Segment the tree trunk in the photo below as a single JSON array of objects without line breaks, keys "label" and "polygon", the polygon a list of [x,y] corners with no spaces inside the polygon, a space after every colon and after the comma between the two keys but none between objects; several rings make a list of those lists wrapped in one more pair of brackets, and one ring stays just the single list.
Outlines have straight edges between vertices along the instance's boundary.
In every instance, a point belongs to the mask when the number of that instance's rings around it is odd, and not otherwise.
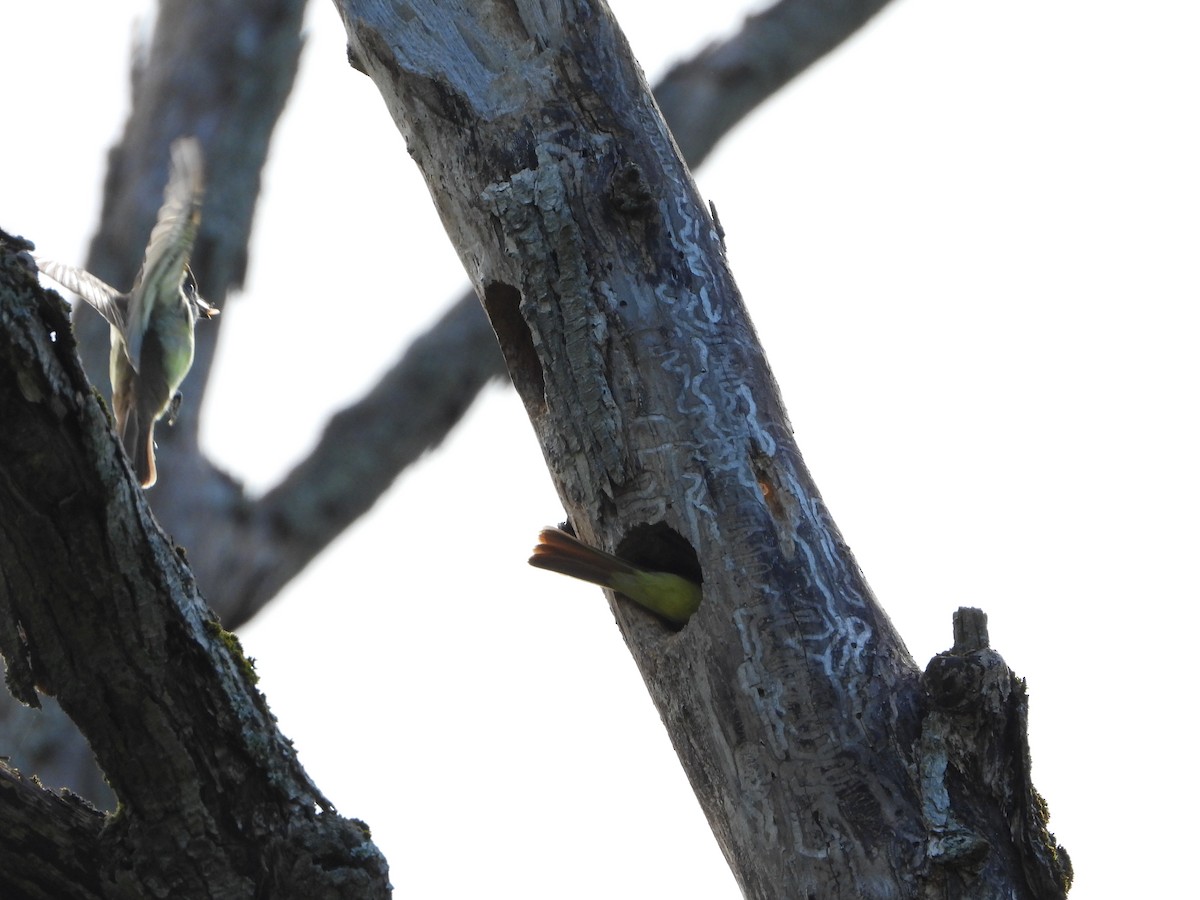
[{"label": "tree trunk", "polygon": [[[208,175],[204,220],[194,259],[204,294],[227,313],[197,329],[198,349],[177,428],[160,430],[164,477],[150,498],[157,520],[191,551],[190,561],[213,608],[231,631],[253,616],[338,535],[368,509],[407,466],[443,440],[485,382],[504,372],[494,335],[473,293],[456,303],[365,396],[333,416],[315,450],[262,498],[248,497],[237,482],[203,455],[197,441],[206,377],[223,324],[231,317],[226,301],[241,281],[262,163],[274,124],[292,84],[300,50],[304,0],[262,0],[200,4],[162,0],[149,47],[135,62],[133,108],[120,141],[110,154],[102,217],[86,267],[118,285],[130,284],[161,197],[168,143],[182,132],[205,137]],[[885,0],[865,0],[831,8],[805,0],[782,0],[747,19],[739,31],[672,69],[659,85],[661,104],[678,143],[694,166],[702,161],[723,134],[774,91],[856,30]],[[21,735],[20,764],[53,785],[65,785],[102,806],[114,801],[77,729],[50,697],[36,713],[0,694],[0,735]],[[107,393],[108,326],[84,303],[75,308],[74,327],[81,356],[95,383]],[[258,41],[247,53],[246,34]]]},{"label": "tree trunk", "polygon": [[[703,576],[702,608],[678,634],[617,596],[613,610],[714,832],[745,894],[752,897],[1034,897],[1065,893],[1070,866],[1029,810],[1042,811],[1010,748],[1024,745],[1022,696],[990,660],[991,680],[930,692],[850,555],[801,461],[778,392],[724,258],[721,227],[702,202],[620,33],[604,5],[580,0],[494,4],[425,0],[398,6],[373,0],[339,0],[354,64],[373,77],[407,143],[491,322],[575,530],[587,541],[664,568],[690,569]],[[986,642],[962,642],[947,658],[974,672]]]}]

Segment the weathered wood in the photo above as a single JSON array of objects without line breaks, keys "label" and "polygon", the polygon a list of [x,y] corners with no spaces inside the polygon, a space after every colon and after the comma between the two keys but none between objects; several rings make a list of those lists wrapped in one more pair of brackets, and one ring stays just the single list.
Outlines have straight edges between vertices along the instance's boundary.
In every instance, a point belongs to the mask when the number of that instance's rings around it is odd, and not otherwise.
[{"label": "weathered wood", "polygon": [[[197,333],[198,355],[188,382],[178,427],[158,433],[164,477],[150,498],[158,519],[193,552],[192,562],[222,619],[233,629],[252,617],[386,491],[404,469],[442,441],[486,382],[504,373],[492,333],[473,296],[457,304],[409,348],[367,395],[332,416],[315,450],[263,497],[248,497],[237,482],[203,455],[197,442],[204,387],[224,320],[209,322]],[[117,285],[132,282],[165,180],[166,148],[181,132],[203,137],[209,174],[204,215],[194,268],[205,296],[221,308],[241,284],[262,165],[277,117],[290,90],[297,65],[304,0],[227,0],[204,4],[163,0],[147,54],[135,71],[133,108],[120,141],[111,154],[100,225],[86,267]],[[859,0],[832,8],[803,0],[784,0],[747,19],[737,33],[712,44],[665,76],[660,101],[677,141],[698,165],[717,140],[775,90],[856,31],[886,0]],[[75,321],[85,367],[107,397],[108,328],[84,308]]]},{"label": "weathered wood", "polygon": [[25,900],[100,900],[104,896],[100,886],[102,867],[100,834],[106,817],[76,795],[67,792],[57,795],[45,789],[35,780],[26,779],[0,761],[0,833],[3,837],[3,873],[0,877],[3,896]]},{"label": "weathered wood", "polygon": [[[168,473],[150,497],[157,519],[192,552],[190,561],[222,621],[233,630],[252,617],[356,519],[369,509],[405,468],[442,441],[485,383],[505,372],[492,330],[472,292],[458,302],[408,349],[367,395],[333,415],[313,452],[262,498],[248,497],[236,481],[205,457],[196,441],[198,419],[220,320],[206,323],[197,336],[202,350],[190,375],[179,428],[160,431]],[[206,297],[222,306],[240,280],[260,168],[273,125],[296,69],[304,0],[195,4],[166,0],[161,5],[147,54],[137,56],[133,108],[119,144],[112,151],[100,226],[87,265],[117,281],[134,276],[161,192],[168,142],[182,132],[209,137],[211,182],[198,277]],[[877,0],[816,9],[809,0],[781,0],[773,8],[748,18],[739,32],[709,46],[664,77],[659,101],[680,146],[698,164],[720,136],[772,91],[855,30],[880,4]],[[68,785],[100,805],[110,805],[112,799],[76,729],[50,697],[37,717],[0,695],[0,733],[22,734],[22,764],[55,785]],[[84,307],[74,322],[81,353],[100,391],[107,396],[108,328]]]},{"label": "weathered wood", "polygon": [[[254,684],[255,676],[234,636],[223,630],[201,597],[182,550],[160,531],[111,429],[105,408],[93,393],[80,366],[65,306],[43,291],[21,244],[0,233],[0,470],[0,640],[12,693],[26,703],[37,704],[39,693],[54,696],[85,735],[121,806],[99,829],[90,816],[82,816],[6,785],[25,808],[0,839],[0,896],[34,896],[32,878],[46,896],[79,874],[79,859],[96,861],[74,896],[203,898],[382,897],[388,893],[387,866],[362,824],[340,818],[306,775]],[[19,838],[21,832],[74,836],[75,852],[57,860],[47,857],[40,881]]]},{"label": "weathered wood", "polygon": [[[671,569],[693,553],[705,582],[702,608],[678,635],[620,598],[612,598],[617,618],[715,834],[744,892],[751,897],[898,897],[937,893],[948,870],[969,883],[974,872],[932,868],[916,760],[922,713],[919,672],[868,587],[805,470],[777,390],[725,261],[720,231],[702,202],[616,25],[603,4],[577,0],[562,3],[339,0],[353,63],[373,78],[429,185],[440,216],[486,309],[572,522],[585,540]],[[1019,867],[1000,865],[976,896],[1031,896]],[[646,522],[681,536],[691,550],[667,560],[641,538]]]}]

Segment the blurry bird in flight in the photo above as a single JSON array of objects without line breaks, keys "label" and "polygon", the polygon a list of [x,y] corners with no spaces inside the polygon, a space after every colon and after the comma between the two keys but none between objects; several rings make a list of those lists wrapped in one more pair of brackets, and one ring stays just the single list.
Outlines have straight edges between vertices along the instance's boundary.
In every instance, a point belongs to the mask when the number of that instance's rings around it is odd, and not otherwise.
[{"label": "blurry bird in flight", "polygon": [[194,325],[199,316],[209,318],[220,312],[201,299],[188,263],[198,230],[203,190],[203,160],[199,140],[186,136],[172,143],[170,173],[162,204],[133,287],[128,293],[121,292],[84,270],[37,257],[37,265],[42,272],[92,305],[111,325],[110,379],[117,431],[143,488],[152,486],[157,478],[153,436],[156,421],[179,406],[178,390],[194,359]]}]

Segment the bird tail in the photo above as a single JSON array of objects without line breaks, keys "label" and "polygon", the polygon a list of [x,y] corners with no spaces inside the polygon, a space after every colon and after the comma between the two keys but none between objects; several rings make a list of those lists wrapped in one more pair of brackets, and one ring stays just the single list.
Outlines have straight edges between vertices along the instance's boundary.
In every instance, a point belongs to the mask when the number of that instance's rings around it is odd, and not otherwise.
[{"label": "bird tail", "polygon": [[605,587],[613,587],[614,575],[635,575],[638,570],[620,558],[586,545],[573,536],[558,528],[544,528],[539,535],[539,542],[535,547],[528,563],[533,566],[573,577]]},{"label": "bird tail", "polygon": [[152,487],[157,482],[157,476],[154,439],[154,421],[150,420],[148,427],[143,429],[139,428],[136,438],[135,454],[133,458],[135,471],[143,489]]},{"label": "bird tail", "polygon": [[154,429],[154,420],[152,416],[140,416],[135,402],[123,410],[118,409],[118,431],[125,451],[143,488],[149,488],[155,484],[157,477],[153,435]]}]

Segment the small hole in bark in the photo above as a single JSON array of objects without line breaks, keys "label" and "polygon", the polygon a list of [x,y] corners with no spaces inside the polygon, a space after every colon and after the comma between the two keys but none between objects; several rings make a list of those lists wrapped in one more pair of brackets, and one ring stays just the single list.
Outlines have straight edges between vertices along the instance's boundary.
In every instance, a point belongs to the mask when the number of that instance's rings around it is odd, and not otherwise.
[{"label": "small hole in bark", "polygon": [[521,294],[515,287],[499,282],[492,282],[485,287],[483,303],[507,363],[511,378],[527,409],[540,409],[544,407],[544,380],[541,367],[528,326],[520,312]]}]

